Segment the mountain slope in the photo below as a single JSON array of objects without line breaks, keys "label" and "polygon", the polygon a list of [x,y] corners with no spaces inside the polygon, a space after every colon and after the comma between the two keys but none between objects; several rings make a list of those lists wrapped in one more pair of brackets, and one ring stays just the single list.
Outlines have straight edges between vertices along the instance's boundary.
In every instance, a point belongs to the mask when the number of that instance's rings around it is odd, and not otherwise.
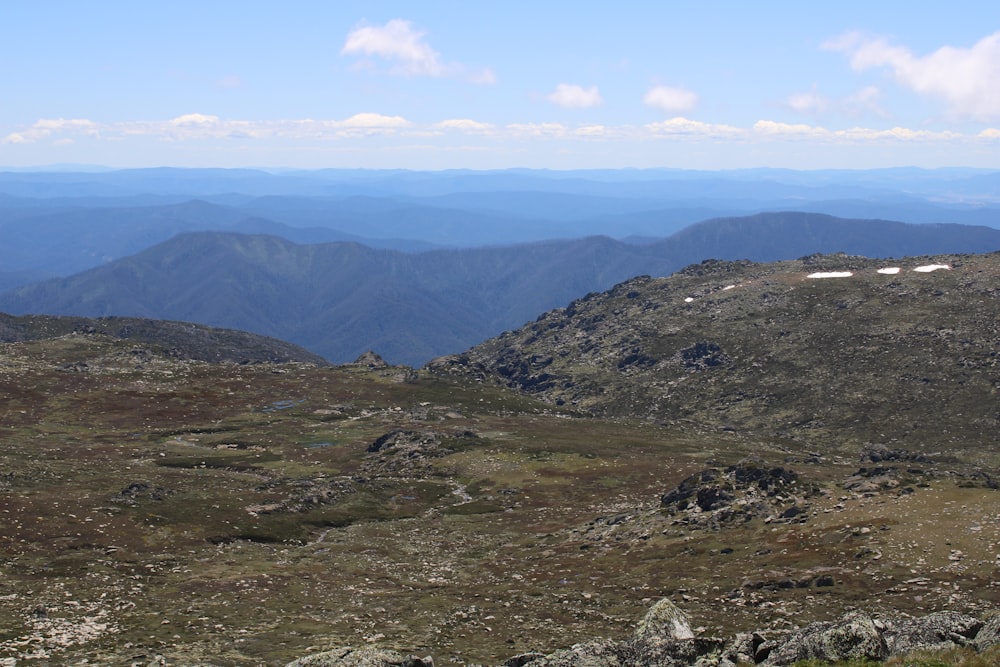
[{"label": "mountain slope", "polygon": [[587,291],[605,287],[638,272],[669,268],[665,262],[647,250],[600,238],[517,247],[433,252],[412,255],[345,243],[300,246],[274,237],[211,233],[184,234],[140,254],[64,279],[48,281],[8,293],[0,301],[0,308],[14,313],[37,312],[99,316],[116,314],[203,322],[212,325],[243,329],[294,341],[337,361],[348,361],[373,348],[392,360],[416,363],[474,343]]},{"label": "mountain slope", "polygon": [[666,275],[707,257],[764,260],[835,251],[891,255],[940,252],[944,249],[987,251],[1000,248],[1000,230],[955,226],[919,226],[881,221],[851,221],[804,213],[782,213],[707,222],[649,245],[632,245],[601,237],[501,247],[433,251],[409,254],[344,243],[299,246],[279,238],[220,233],[183,234],[141,253],[65,279],[47,281],[0,295],[0,310],[95,316],[122,315],[202,322],[210,325],[247,330],[292,341],[338,362],[349,361],[371,348],[394,362],[421,364],[436,356],[462,350],[589,292],[604,290],[635,275]]},{"label": "mountain slope", "polygon": [[[609,415],[644,415],[648,418],[725,429],[817,448],[884,441],[885,436],[917,451],[953,450],[989,441],[1000,424],[994,393],[1000,384],[1000,254],[909,258],[896,263],[839,255],[770,264],[713,261],[691,266],[668,278],[639,277],[540,316],[535,322],[432,365],[437,372],[469,374],[535,394],[553,403]],[[852,272],[850,277],[809,278],[809,275]],[[918,266],[950,265],[930,272],[914,271]],[[878,269],[899,268],[896,274],[878,273]]]},{"label": "mountain slope", "polygon": [[213,362],[255,363],[262,362],[282,363],[299,362],[322,366],[328,365],[324,359],[297,346],[280,340],[241,331],[214,328],[190,323],[122,317],[94,318],[47,316],[29,316],[17,317],[0,313],[0,343],[16,343],[51,339],[74,334],[92,336],[96,335],[125,340],[149,348],[152,352],[165,355],[171,358]]}]

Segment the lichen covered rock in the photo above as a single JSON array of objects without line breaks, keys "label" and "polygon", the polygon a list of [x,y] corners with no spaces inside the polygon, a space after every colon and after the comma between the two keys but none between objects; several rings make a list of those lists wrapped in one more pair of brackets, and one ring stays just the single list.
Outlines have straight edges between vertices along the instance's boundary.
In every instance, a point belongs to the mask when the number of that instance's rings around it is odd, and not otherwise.
[{"label": "lichen covered rock", "polygon": [[790,635],[771,652],[764,664],[771,665],[787,665],[804,660],[838,661],[856,659],[883,660],[888,657],[889,651],[881,630],[873,619],[863,612],[852,612],[835,622],[815,622],[805,628]]}]

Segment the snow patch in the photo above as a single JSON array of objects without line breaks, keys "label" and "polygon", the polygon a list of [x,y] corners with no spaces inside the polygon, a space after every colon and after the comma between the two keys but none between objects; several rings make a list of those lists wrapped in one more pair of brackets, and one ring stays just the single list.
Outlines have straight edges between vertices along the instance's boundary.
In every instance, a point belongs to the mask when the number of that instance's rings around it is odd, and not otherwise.
[{"label": "snow patch", "polygon": [[692,297],[688,297],[683,300],[687,303],[690,303],[694,301],[694,298]]},{"label": "snow patch", "polygon": [[887,275],[894,275],[899,273],[901,269],[898,267],[889,267],[885,268],[878,269],[877,273]]},{"label": "snow patch", "polygon": [[847,271],[842,271],[838,272],[820,272],[809,274],[806,278],[813,279],[838,278],[850,277],[853,276],[853,272]]},{"label": "snow patch", "polygon": [[725,291],[733,289],[737,286],[735,285],[728,285],[724,287],[723,286],[722,291]]},{"label": "snow patch", "polygon": [[932,272],[938,270],[949,270],[951,269],[950,265],[938,264],[931,264],[917,267],[912,270],[916,272],[927,273]]}]

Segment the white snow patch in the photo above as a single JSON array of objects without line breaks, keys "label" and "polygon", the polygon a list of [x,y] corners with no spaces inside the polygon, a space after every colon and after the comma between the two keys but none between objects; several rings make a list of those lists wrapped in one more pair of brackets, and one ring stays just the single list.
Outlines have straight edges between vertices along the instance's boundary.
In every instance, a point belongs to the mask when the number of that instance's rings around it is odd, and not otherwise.
[{"label": "white snow patch", "polygon": [[898,267],[889,267],[885,268],[878,269],[877,273],[887,275],[894,275],[899,273],[901,269]]},{"label": "white snow patch", "polygon": [[810,274],[806,277],[810,279],[839,278],[849,277],[853,276],[853,272],[847,271],[842,271],[838,272],[819,272]]},{"label": "white snow patch", "polygon": [[724,287],[723,286],[722,291],[725,291],[733,289],[737,286],[735,285],[728,285]]},{"label": "white snow patch", "polygon": [[951,269],[950,265],[938,264],[931,264],[917,267],[912,270],[918,272],[926,273],[931,272],[938,270],[949,270]]},{"label": "white snow patch", "polygon": [[694,301],[694,298],[692,297],[688,297],[683,300],[687,303],[690,303]]}]

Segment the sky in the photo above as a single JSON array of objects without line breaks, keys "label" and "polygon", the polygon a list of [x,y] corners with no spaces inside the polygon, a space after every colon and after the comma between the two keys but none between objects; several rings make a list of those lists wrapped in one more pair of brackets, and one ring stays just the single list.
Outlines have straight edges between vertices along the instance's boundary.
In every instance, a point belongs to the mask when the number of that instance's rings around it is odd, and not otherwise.
[{"label": "sky", "polygon": [[994,0],[793,2],[513,0],[503,2],[303,0],[134,1],[4,0],[0,43],[0,167],[87,164],[121,167],[183,166],[190,167],[477,169],[516,168],[572,169],[647,168],[720,169],[778,166],[795,169],[964,166],[1000,169],[1000,4]]}]

